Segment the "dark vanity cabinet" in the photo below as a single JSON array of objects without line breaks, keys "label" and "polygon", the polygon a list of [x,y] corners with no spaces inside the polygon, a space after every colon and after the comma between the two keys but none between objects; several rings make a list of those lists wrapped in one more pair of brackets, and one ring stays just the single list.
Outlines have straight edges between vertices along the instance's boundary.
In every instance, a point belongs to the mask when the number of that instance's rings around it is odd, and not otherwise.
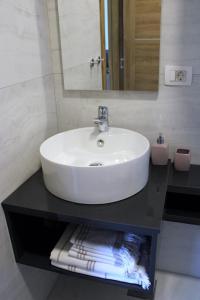
[{"label": "dark vanity cabinet", "polygon": [[[122,286],[128,290],[128,295],[139,298],[148,299],[153,299],[155,284],[155,267],[157,240],[159,233],[163,215],[167,185],[169,166],[151,166],[148,184],[141,192],[125,200],[113,203],[101,205],[81,205],[62,200],[57,198],[47,191],[44,185],[41,170],[34,175],[5,200],[2,205],[5,213],[16,261],[19,263],[39,268],[72,276],[76,276],[88,279],[98,280],[103,282]],[[97,278],[67,271],[52,266],[49,257],[52,250],[69,223],[84,224],[88,224],[97,228],[101,228],[126,232],[132,232],[146,237],[146,248],[147,258],[145,264],[147,272],[151,282],[151,286],[149,290],[143,290],[140,286],[111,280]]]},{"label": "dark vanity cabinet", "polygon": [[179,172],[174,169],[172,165],[171,165],[169,173],[168,184],[165,206],[164,214],[163,218],[167,221],[183,223],[189,224],[200,225],[200,165],[192,165],[189,172]]}]

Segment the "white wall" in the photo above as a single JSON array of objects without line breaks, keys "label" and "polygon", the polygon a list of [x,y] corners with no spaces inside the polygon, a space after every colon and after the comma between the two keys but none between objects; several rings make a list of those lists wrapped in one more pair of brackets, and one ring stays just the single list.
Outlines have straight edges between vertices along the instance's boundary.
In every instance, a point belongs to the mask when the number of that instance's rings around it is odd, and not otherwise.
[{"label": "white wall", "polygon": [[[39,158],[39,146],[46,137],[53,134],[57,131],[56,112],[53,83],[49,46],[48,28],[46,2],[42,0],[1,0],[0,5],[0,115],[0,202],[2,201],[38,169],[40,165]],[[0,299],[13,300],[41,300],[46,298],[56,278],[54,274],[27,267],[20,266],[15,263],[6,225],[4,215],[2,209],[0,209]]]},{"label": "white wall", "polygon": [[195,225],[183,224],[172,222],[163,222],[161,232],[159,243],[157,259],[157,266],[159,269],[188,275],[200,278],[200,231],[199,226]]},{"label": "white wall", "polygon": [[[69,92],[63,90],[63,85],[58,24],[58,17],[56,4],[56,0],[47,0],[48,8],[53,66],[57,107],[58,113],[59,131],[63,131],[68,129],[87,126],[93,126],[93,119],[97,114],[97,105],[104,104],[109,107],[111,125],[128,128],[139,131],[148,137],[153,142],[156,138],[158,132],[162,131],[170,145],[171,158],[172,157],[176,146],[190,147],[192,151],[192,162],[200,165],[200,50],[200,20],[199,16],[200,6],[200,0],[162,0],[161,48],[160,69],[160,83],[158,93],[120,92]],[[179,272],[200,277],[200,273],[198,269],[198,256],[197,254],[199,234],[196,226],[194,226],[164,222],[161,234],[160,249],[158,257],[158,268],[165,269],[170,271]],[[185,65],[189,65],[193,67],[193,83],[191,87],[168,87],[164,85],[164,64]],[[191,247],[186,246],[192,241],[185,236],[185,232],[186,228],[189,236],[194,238],[192,245],[195,243],[195,248],[192,253]]]}]

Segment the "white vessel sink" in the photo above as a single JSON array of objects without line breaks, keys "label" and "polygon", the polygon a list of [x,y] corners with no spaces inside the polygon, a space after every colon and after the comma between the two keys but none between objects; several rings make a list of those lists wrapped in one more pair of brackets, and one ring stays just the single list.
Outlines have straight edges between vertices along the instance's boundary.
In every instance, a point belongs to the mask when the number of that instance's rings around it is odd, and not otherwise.
[{"label": "white vessel sink", "polygon": [[130,130],[110,127],[108,132],[101,133],[95,128],[83,128],[67,131],[56,135],[46,140],[41,146],[40,150],[43,173],[45,184],[48,190],[53,194],[62,199],[74,202],[88,204],[100,204],[118,201],[129,197],[139,192],[146,184],[148,180],[149,168],[149,159],[150,145],[148,140],[142,135],[136,132]]}]

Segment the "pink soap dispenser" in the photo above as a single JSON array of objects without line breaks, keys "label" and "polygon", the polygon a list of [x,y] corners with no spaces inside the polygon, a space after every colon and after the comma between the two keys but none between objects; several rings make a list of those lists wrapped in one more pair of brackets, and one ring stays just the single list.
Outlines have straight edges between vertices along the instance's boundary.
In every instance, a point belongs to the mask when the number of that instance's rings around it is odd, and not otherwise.
[{"label": "pink soap dispenser", "polygon": [[157,140],[157,143],[152,145],[151,150],[151,159],[153,164],[156,165],[167,165],[169,156],[169,147],[167,143],[166,144],[163,136],[161,132]]}]

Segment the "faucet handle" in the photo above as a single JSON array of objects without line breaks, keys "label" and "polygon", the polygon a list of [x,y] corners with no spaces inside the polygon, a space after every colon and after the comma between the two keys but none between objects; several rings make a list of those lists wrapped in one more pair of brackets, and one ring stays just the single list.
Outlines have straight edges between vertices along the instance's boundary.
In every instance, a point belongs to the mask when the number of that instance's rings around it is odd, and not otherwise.
[{"label": "faucet handle", "polygon": [[103,120],[99,118],[95,118],[94,120],[94,124],[98,125],[102,125],[103,124]]}]

